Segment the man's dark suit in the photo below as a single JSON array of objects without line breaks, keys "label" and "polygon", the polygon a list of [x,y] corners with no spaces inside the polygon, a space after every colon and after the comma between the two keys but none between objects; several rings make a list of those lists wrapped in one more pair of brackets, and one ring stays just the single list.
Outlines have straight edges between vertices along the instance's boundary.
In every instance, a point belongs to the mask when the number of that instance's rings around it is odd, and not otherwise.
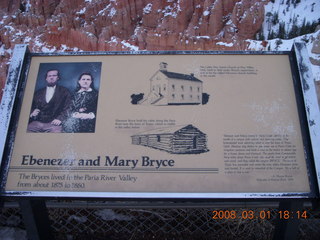
[{"label": "man's dark suit", "polygon": [[52,98],[47,104],[46,99],[46,87],[41,89],[37,91],[34,95],[31,111],[31,113],[36,109],[40,110],[39,114],[35,117],[30,118],[30,124],[34,121],[45,123],[51,123],[55,119],[62,121],[66,120],[68,108],[70,107],[71,100],[71,96],[68,90],[64,87],[56,85],[56,89]]}]

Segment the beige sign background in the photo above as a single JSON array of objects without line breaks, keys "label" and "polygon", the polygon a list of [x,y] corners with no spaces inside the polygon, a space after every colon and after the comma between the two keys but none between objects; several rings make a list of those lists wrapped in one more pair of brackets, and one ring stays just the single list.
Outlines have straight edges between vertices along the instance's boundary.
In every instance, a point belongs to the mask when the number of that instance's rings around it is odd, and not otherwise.
[{"label": "beige sign background", "polygon": [[[289,60],[288,55],[117,55],[115,56],[79,56],[33,57],[25,91],[6,187],[6,191],[67,192],[125,192],[148,193],[302,193],[310,191]],[[66,62],[102,62],[95,133],[26,133],[27,126],[40,63],[63,63]],[[191,73],[202,81],[203,93],[210,94],[207,104],[191,105],[174,105],[132,104],[130,95],[142,93],[146,96],[150,93],[150,78],[158,71],[160,62],[167,62],[167,71],[187,75]],[[178,154],[132,143],[132,136],[148,131],[159,132],[159,142],[166,129],[183,127],[191,125],[206,135],[207,152]],[[190,88],[184,88],[185,96],[189,95]],[[179,80],[175,80],[176,88],[180,87]]]}]

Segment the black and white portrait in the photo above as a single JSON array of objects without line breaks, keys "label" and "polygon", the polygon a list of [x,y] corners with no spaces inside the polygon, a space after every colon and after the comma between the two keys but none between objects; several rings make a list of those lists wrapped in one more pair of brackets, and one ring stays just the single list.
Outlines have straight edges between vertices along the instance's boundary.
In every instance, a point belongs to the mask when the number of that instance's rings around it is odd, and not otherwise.
[{"label": "black and white portrait", "polygon": [[95,126],[97,115],[97,109],[101,70],[101,62],[74,62],[70,63],[40,63],[31,109],[28,122],[27,132],[40,133],[38,132],[67,133],[90,133],[95,132]]}]

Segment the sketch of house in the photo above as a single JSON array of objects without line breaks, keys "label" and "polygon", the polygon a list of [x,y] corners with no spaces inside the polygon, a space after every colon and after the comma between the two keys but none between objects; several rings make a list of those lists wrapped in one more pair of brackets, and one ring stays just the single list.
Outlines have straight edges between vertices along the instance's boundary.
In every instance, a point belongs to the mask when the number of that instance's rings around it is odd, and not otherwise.
[{"label": "sketch of house", "polygon": [[145,95],[147,96],[137,103],[139,104],[154,105],[179,105],[202,104],[203,82],[194,76],[194,74],[183,74],[179,73],[171,72],[167,70],[167,63],[161,61],[160,65],[160,69],[150,78],[150,89],[148,94]]},{"label": "sketch of house", "polygon": [[207,139],[206,135],[197,128],[190,124],[188,125],[180,126],[176,126],[168,128],[156,129],[137,134],[131,136],[132,140],[132,144],[146,146],[176,154],[186,154],[201,153],[209,151],[207,148]]}]

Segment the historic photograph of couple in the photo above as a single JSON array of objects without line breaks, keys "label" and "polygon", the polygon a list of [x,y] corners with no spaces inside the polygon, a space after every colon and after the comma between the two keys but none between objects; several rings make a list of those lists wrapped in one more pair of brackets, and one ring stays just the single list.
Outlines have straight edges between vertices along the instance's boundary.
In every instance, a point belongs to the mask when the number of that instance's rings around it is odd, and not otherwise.
[{"label": "historic photograph of couple", "polygon": [[28,123],[27,132],[40,133],[40,132],[65,133],[91,133],[95,132],[95,128],[97,113],[98,92],[100,79],[101,67],[101,62],[85,63],[41,63],[40,65]]}]

